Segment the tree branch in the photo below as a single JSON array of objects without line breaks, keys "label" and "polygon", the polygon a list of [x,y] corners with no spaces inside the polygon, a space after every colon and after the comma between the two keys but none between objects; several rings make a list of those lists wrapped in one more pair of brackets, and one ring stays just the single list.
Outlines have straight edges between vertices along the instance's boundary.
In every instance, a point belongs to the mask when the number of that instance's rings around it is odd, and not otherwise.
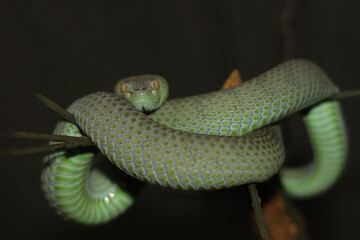
[{"label": "tree branch", "polygon": [[39,133],[23,132],[13,132],[6,134],[6,136],[16,138],[26,139],[43,140],[53,141],[60,142],[64,142],[70,146],[90,146],[90,144],[92,144],[91,140],[86,136],[77,137],[64,135],[48,134]]},{"label": "tree branch", "polygon": [[37,98],[39,100],[47,106],[52,110],[59,114],[61,116],[66,120],[74,124],[76,124],[76,122],[74,116],[63,108],[61,107],[53,101],[39,93],[35,93],[35,95]]},{"label": "tree branch", "polygon": [[250,194],[251,199],[253,208],[254,208],[255,217],[257,225],[258,226],[261,237],[266,240],[271,240],[271,236],[270,236],[262,210],[261,205],[261,200],[259,196],[256,188],[256,184],[252,183],[253,184],[249,184],[248,187]]},{"label": "tree branch", "polygon": [[69,149],[80,147],[93,147],[94,145],[90,138],[86,137],[88,136],[76,137],[63,135],[47,134],[38,133],[24,132],[11,132],[2,136],[8,137],[24,139],[45,140],[59,142],[59,143],[35,147],[23,148],[18,148],[10,149],[3,151],[3,154],[8,155],[26,155],[38,153],[54,151],[62,148]]},{"label": "tree branch", "polygon": [[66,143],[56,143],[58,144],[53,144],[35,147],[23,148],[19,148],[7,149],[1,152],[1,155],[12,156],[18,156],[35,154],[37,153],[50,152],[64,148],[65,144]]},{"label": "tree branch", "polygon": [[360,89],[356,89],[352,90],[347,90],[340,92],[329,98],[329,100],[336,100],[343,99],[347,98],[360,96]]},{"label": "tree branch", "polygon": [[296,38],[293,24],[293,20],[295,13],[297,4],[297,0],[288,0],[285,5],[282,11],[281,18],[281,24],[283,39],[283,52],[282,61],[286,61],[294,57],[295,52],[296,48]]}]

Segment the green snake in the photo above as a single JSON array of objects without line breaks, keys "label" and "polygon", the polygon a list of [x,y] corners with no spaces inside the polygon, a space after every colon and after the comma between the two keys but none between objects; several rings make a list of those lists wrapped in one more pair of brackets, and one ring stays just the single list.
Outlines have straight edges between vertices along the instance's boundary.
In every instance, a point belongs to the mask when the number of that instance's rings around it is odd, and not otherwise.
[{"label": "green snake", "polygon": [[[108,159],[117,167],[131,176],[143,181],[172,188],[202,190],[227,188],[250,183],[266,181],[278,172],[285,191],[293,197],[309,197],[322,193],[334,184],[344,168],[347,150],[346,133],[338,102],[327,100],[339,90],[318,66],[306,60],[297,59],[285,62],[249,81],[229,89],[183,98],[168,100],[158,108],[166,100],[168,87],[166,82],[161,76],[145,75],[125,79],[116,84],[115,93],[103,92],[92,93],[74,102],[68,109],[74,116],[78,126],[68,122],[59,122],[54,133],[72,136],[80,136],[85,133]],[[66,217],[83,224],[97,224],[107,222],[125,211],[133,203],[133,197],[99,171],[91,167],[94,153],[90,152],[62,151],[47,156],[46,160],[48,164],[42,175],[42,185],[46,195],[52,205]],[[307,165],[299,168],[281,168],[284,162],[285,154],[280,128],[277,122],[288,115],[303,110],[304,120],[314,152],[314,160]],[[149,115],[141,111],[150,111]]]}]

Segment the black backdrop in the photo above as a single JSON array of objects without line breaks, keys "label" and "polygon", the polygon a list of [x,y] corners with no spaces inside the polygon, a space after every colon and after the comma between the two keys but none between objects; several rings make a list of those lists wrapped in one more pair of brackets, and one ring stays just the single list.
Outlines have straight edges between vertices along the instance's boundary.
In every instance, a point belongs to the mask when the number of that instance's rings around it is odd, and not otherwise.
[{"label": "black backdrop", "polygon": [[[201,93],[218,89],[234,67],[239,69],[244,79],[249,79],[281,62],[283,51],[283,38],[281,32],[281,14],[286,0],[262,1],[233,0],[223,1],[188,0],[178,1],[96,1],[29,1],[22,3],[8,0],[0,3],[0,79],[1,132],[9,130],[21,130],[50,133],[59,117],[35,100],[32,94],[35,90],[49,96],[62,106],[66,106],[79,97],[98,90],[111,90],[116,80],[135,74],[152,73],[161,75],[168,79],[171,89],[171,98]],[[1,215],[1,234],[11,239],[94,239],[114,237],[122,238],[193,239],[201,238],[214,239],[254,239],[250,222],[251,209],[246,187],[214,192],[184,192],[146,185],[139,193],[135,205],[125,214],[107,225],[95,227],[85,227],[61,219],[49,206],[40,189],[40,175],[42,168],[42,154],[23,157],[0,157]],[[360,27],[359,2],[348,0],[308,0],[299,2],[296,8],[294,22],[296,37],[296,50],[294,56],[312,60],[321,66],[341,89],[360,88],[358,74],[360,61]],[[357,137],[360,133],[359,98],[343,100],[343,107],[349,131],[350,149],[349,163],[342,178],[332,190],[316,198],[295,202],[307,220],[307,228],[312,239],[357,239],[360,194],[357,177],[360,167],[357,161],[360,154],[360,144]],[[287,161],[299,161],[312,158],[304,128],[298,118],[292,118],[286,125],[288,154]],[[37,145],[41,142],[27,141],[2,140],[1,147]],[[272,185],[271,181],[260,188],[260,194],[266,190],[264,186]]]}]

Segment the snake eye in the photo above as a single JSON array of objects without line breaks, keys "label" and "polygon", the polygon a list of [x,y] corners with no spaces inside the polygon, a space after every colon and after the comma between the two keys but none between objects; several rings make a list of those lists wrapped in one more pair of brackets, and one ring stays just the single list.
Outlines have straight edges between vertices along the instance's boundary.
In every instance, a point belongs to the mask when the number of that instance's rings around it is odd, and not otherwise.
[{"label": "snake eye", "polygon": [[128,92],[126,86],[126,84],[122,83],[121,83],[120,87],[120,91],[123,93],[127,93]]},{"label": "snake eye", "polygon": [[160,84],[158,80],[155,80],[154,83],[153,89],[156,90],[158,90],[160,88]]}]

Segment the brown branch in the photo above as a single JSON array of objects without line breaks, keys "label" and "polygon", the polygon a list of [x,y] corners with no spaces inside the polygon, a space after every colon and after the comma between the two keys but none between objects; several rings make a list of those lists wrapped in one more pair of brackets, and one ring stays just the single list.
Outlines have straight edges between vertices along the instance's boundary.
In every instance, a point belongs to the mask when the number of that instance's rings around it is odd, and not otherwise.
[{"label": "brown branch", "polygon": [[[252,203],[252,205],[254,209],[256,221],[259,231],[262,237],[266,240],[272,239],[270,238],[269,232],[266,225],[265,219],[262,212],[260,204],[260,199],[257,192],[255,184],[250,184],[248,186]],[[221,89],[225,89],[241,84],[242,80],[239,71],[235,69],[227,79]]]},{"label": "brown branch", "polygon": [[256,186],[253,182],[252,184],[249,184],[248,187],[252,203],[252,205],[254,209],[255,217],[257,225],[258,226],[261,237],[266,240],[271,240],[271,236],[270,236],[262,210],[261,205],[261,200],[259,196],[257,191]]},{"label": "brown branch", "polygon": [[53,101],[39,93],[35,93],[35,95],[38,99],[52,110],[59,114],[61,116],[68,121],[74,124],[76,124],[76,122],[74,116],[70,113],[61,107]]},{"label": "brown branch", "polygon": [[221,89],[225,89],[236,86],[242,83],[242,78],[238,69],[234,69],[226,80],[221,88]]}]

